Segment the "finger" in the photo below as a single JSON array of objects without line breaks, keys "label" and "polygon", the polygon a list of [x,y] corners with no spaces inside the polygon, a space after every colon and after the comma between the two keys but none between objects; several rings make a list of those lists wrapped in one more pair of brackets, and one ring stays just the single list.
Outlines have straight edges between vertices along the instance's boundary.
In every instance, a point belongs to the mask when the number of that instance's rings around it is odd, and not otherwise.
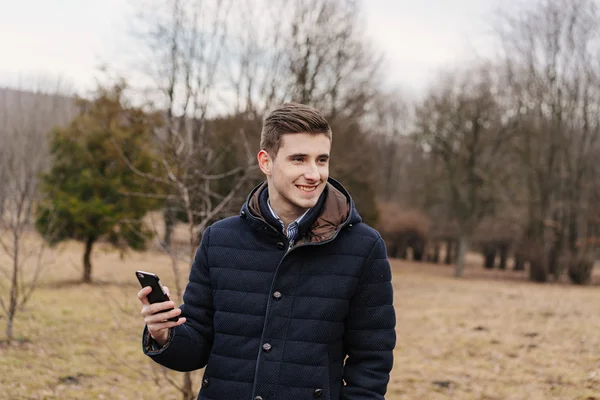
[{"label": "finger", "polygon": [[157,324],[162,323],[171,318],[178,317],[181,313],[181,309],[178,308],[173,310],[166,312],[156,314],[146,315],[144,319],[144,322],[148,325]]},{"label": "finger", "polygon": [[168,297],[170,298],[170,292],[168,287],[166,286],[161,287],[163,288],[163,290]]},{"label": "finger", "polygon": [[184,324],[187,320],[185,317],[181,317],[176,321],[163,321],[150,324],[147,324],[148,329],[150,333],[154,335],[162,330],[177,326]]},{"label": "finger", "polygon": [[148,286],[144,287],[139,291],[137,295],[138,299],[143,303],[141,304],[149,305],[150,303],[147,297],[148,295],[152,290],[152,288]]},{"label": "finger", "polygon": [[147,326],[148,328],[149,333],[154,337],[155,336],[162,330],[168,329],[174,327],[184,324],[186,322],[186,318],[184,317],[180,317],[177,322],[171,321],[165,321],[163,322],[150,325]]},{"label": "finger", "polygon": [[149,305],[144,305],[141,312],[143,316],[148,316],[156,314],[161,314],[166,311],[169,311],[176,308],[174,302],[170,301],[165,302],[156,303]]},{"label": "finger", "polygon": [[154,334],[159,332],[161,330],[166,329],[184,324],[187,320],[185,317],[179,317],[177,321],[163,321],[150,324],[146,324],[148,329],[150,333]]}]

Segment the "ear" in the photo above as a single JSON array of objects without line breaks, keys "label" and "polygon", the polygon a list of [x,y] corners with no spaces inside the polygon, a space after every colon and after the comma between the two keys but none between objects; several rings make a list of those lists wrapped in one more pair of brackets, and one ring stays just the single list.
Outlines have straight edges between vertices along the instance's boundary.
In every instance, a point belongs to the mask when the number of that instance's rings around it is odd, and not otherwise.
[{"label": "ear", "polygon": [[271,167],[272,161],[270,155],[265,150],[261,150],[257,155],[258,164],[260,169],[266,176],[270,176],[271,174]]}]

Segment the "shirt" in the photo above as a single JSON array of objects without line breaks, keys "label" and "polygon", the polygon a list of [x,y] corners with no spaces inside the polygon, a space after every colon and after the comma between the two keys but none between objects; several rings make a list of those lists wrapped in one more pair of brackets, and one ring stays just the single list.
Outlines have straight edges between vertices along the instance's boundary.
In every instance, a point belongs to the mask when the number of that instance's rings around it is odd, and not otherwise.
[{"label": "shirt", "polygon": [[[285,233],[292,244],[297,238],[298,234],[298,229],[299,225],[302,220],[310,210],[310,208],[307,210],[293,222],[289,224]],[[275,212],[272,208],[268,199],[267,203],[269,210],[274,218],[281,224],[282,230],[284,227],[284,223]]]}]

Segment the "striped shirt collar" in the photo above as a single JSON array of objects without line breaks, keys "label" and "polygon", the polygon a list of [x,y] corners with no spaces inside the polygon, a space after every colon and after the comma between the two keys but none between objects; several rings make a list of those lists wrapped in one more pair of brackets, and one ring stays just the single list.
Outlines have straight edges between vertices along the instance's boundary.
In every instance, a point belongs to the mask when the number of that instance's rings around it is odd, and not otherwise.
[{"label": "striped shirt collar", "polygon": [[[293,243],[297,238],[299,231],[299,224],[312,208],[308,208],[301,216],[299,216],[296,220],[289,224],[285,233],[288,238]],[[284,223],[275,212],[272,208],[270,204],[270,199],[267,199],[267,203],[269,210],[272,215],[281,225],[282,229],[284,228]]]}]

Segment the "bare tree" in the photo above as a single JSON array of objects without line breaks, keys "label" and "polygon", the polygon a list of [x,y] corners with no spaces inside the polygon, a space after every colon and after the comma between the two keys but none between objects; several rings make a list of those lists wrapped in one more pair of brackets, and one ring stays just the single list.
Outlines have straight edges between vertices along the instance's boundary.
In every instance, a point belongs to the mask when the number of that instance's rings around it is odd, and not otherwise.
[{"label": "bare tree", "polygon": [[0,250],[6,257],[1,257],[0,272],[0,305],[7,318],[6,335],[9,342],[14,338],[13,325],[16,315],[29,300],[36,287],[42,266],[45,262],[45,242],[38,239],[30,228],[31,214],[38,197],[38,176],[46,168],[48,160],[47,141],[47,133],[56,125],[64,124],[75,109],[59,81],[50,86],[40,80],[40,86],[32,91],[0,89],[0,136],[2,143],[0,147],[0,242]]},{"label": "bare tree", "polygon": [[459,245],[455,274],[458,278],[462,275],[465,257],[473,234],[479,223],[487,216],[492,214],[499,200],[498,192],[505,177],[503,173],[504,154],[502,147],[507,141],[509,131],[502,122],[502,111],[497,102],[499,87],[491,68],[481,67],[480,69],[446,79],[444,84],[435,91],[431,92],[422,105],[417,108],[415,137],[432,156],[438,159],[444,169],[444,197],[458,227]]},{"label": "bare tree", "polygon": [[[158,145],[164,152],[168,165],[176,163],[185,170],[191,168],[194,161],[194,168],[203,167],[197,165],[198,161],[217,156],[210,151],[206,126],[207,118],[218,113],[218,94],[214,92],[219,82],[222,65],[223,46],[227,30],[226,18],[232,3],[228,0],[190,2],[181,0],[173,1],[141,1],[139,21],[141,25],[136,33],[147,54],[146,68],[142,72],[150,79],[150,84],[144,90],[146,98],[154,100],[157,107],[165,110],[166,126],[161,135],[157,137]],[[164,213],[165,223],[164,243],[169,246],[172,229],[177,219],[177,214],[183,212],[181,203],[177,203],[175,194],[167,202]],[[203,186],[198,182],[196,186],[199,190]]]},{"label": "bare tree", "polygon": [[413,190],[415,181],[420,177],[415,175],[416,169],[423,157],[423,150],[419,148],[410,135],[412,131],[411,125],[413,120],[411,106],[400,91],[396,90],[388,93],[379,93],[375,98],[371,106],[365,122],[370,128],[371,137],[377,144],[377,158],[380,168],[377,192],[379,200],[383,202],[396,202],[412,208],[418,204],[411,204],[411,199],[415,194]]},{"label": "bare tree", "polygon": [[[225,39],[228,29],[227,18],[233,1],[202,1],[192,2],[178,0],[153,2],[153,6],[140,15],[145,30],[141,38],[150,54],[149,70],[145,72],[154,80],[147,91],[155,101],[154,105],[165,110],[166,128],[156,133],[155,146],[160,159],[160,166],[155,174],[140,174],[164,187],[167,194],[164,215],[165,234],[163,240],[158,243],[159,248],[170,256],[175,284],[174,294],[181,299],[183,294],[183,284],[188,275],[181,267],[182,262],[189,268],[201,236],[208,225],[223,214],[236,194],[247,182],[255,170],[254,157],[249,155],[250,151],[244,130],[240,129],[231,134],[232,142],[224,142],[216,124],[210,122],[223,112],[221,105],[227,101],[220,97],[219,85],[223,80]],[[183,373],[183,385],[175,385],[181,393],[184,400],[196,398],[191,373]],[[229,169],[224,159],[230,149],[240,144],[244,151],[242,161]],[[172,233],[177,220],[185,222],[185,245],[181,248],[174,245]],[[228,182],[224,191],[219,183]]]},{"label": "bare tree", "polygon": [[530,6],[518,8],[513,12],[503,14],[496,26],[499,41],[503,49],[502,56],[509,89],[513,98],[512,114],[518,123],[518,139],[513,142],[521,163],[529,218],[526,231],[527,246],[532,249],[530,256],[530,279],[545,282],[552,273],[557,279],[564,268],[560,265],[561,256],[580,257],[585,250],[577,246],[585,232],[584,212],[590,200],[587,182],[592,180],[593,151],[597,146],[599,135],[598,117],[600,100],[599,83],[597,71],[599,48],[596,38],[600,29],[597,3],[591,0],[544,0]]},{"label": "bare tree", "polygon": [[[355,178],[353,184],[369,196],[369,175],[356,171],[356,166],[369,171],[366,139],[360,123],[368,103],[374,97],[378,73],[378,57],[373,57],[357,23],[358,3],[352,0],[268,1],[163,1],[141,1],[145,8],[139,19],[142,26],[137,33],[146,51],[145,72],[152,81],[144,93],[154,100],[155,106],[165,110],[167,127],[156,136],[156,147],[161,156],[162,174],[148,177],[167,187],[167,203],[164,214],[166,228],[162,248],[172,255],[177,295],[182,292],[179,262],[184,259],[189,260],[201,234],[208,224],[230,212],[229,205],[240,190],[258,178],[249,138],[258,141],[262,119],[268,109],[285,101],[300,101],[318,107],[328,116],[345,147],[337,149],[350,162],[338,164],[343,171]],[[177,220],[186,223],[188,245],[183,258],[172,245],[171,232]],[[184,399],[192,395],[190,377],[186,375],[182,389]],[[267,15],[272,16],[272,22],[263,23]]]},{"label": "bare tree", "polygon": [[260,121],[269,109],[284,102],[289,99],[287,80],[289,76],[285,73],[286,63],[286,53],[281,51],[285,46],[287,30],[286,25],[282,23],[281,18],[289,12],[288,6],[294,7],[294,4],[288,4],[284,1],[240,0],[233,9],[228,22],[231,26],[226,45],[230,60],[225,66],[227,84],[232,88],[234,95],[232,99],[231,110],[234,115],[243,115],[249,117],[245,122],[251,125],[252,121]]},{"label": "bare tree", "polygon": [[365,121],[367,113],[377,94],[381,76],[380,69],[382,57],[374,51],[364,31],[358,0],[303,0],[285,2],[287,11],[282,17],[285,28],[283,46],[279,51],[284,56],[283,71],[289,100],[314,106],[325,114],[334,132],[332,158],[336,160],[332,165],[331,174],[345,184],[351,192],[364,220],[368,223],[375,223],[377,219],[374,183],[377,179],[375,164],[376,145],[370,138],[370,127]]},{"label": "bare tree", "polygon": [[360,3],[354,0],[302,0],[285,3],[288,8],[287,31],[283,43],[286,48],[281,51],[288,56],[284,64],[288,73],[288,90],[292,100],[313,105],[324,112],[331,119],[350,118],[364,115],[363,106],[376,95],[382,57],[373,51],[365,35],[360,16]]}]

